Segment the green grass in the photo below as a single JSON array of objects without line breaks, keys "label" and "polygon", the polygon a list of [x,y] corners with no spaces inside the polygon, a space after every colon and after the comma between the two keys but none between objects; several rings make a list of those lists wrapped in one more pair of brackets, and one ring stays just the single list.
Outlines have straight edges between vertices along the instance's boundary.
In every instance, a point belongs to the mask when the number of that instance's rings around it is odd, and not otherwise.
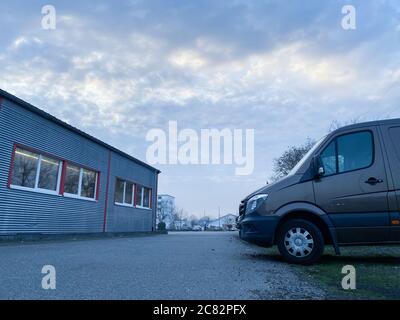
[{"label": "green grass", "polygon": [[[336,256],[332,248],[328,246],[320,262],[311,266],[306,266],[292,265],[292,268],[299,274],[300,278],[310,281],[325,291],[328,299],[400,299],[400,246],[373,246],[369,247],[345,247],[341,248],[341,256]],[[341,273],[342,267],[346,265],[353,265],[356,270],[356,290],[346,290],[342,289],[341,282],[345,274]],[[278,253],[276,249],[268,249],[267,254],[278,259]]]}]

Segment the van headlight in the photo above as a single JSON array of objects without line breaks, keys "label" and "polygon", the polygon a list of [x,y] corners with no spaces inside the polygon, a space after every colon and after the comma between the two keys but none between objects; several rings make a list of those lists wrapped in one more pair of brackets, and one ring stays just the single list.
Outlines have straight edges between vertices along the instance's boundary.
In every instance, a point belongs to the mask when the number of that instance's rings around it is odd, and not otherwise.
[{"label": "van headlight", "polygon": [[262,203],[268,198],[268,194],[260,194],[252,197],[248,200],[246,207],[246,214],[248,214],[254,211],[258,208],[259,208]]}]

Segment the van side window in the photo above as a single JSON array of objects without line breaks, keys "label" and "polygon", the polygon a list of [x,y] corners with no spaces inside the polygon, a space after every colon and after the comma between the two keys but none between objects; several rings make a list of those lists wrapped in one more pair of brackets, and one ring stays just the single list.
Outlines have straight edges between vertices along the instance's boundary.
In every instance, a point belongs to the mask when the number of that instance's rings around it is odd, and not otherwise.
[{"label": "van side window", "polygon": [[370,132],[365,131],[357,133],[341,136],[337,138],[338,164],[338,173],[344,172],[351,171],[367,167],[371,165],[373,161],[373,145],[372,136]]},{"label": "van side window", "polygon": [[368,167],[373,163],[374,147],[372,134],[368,131],[362,131],[364,132],[359,132],[340,136],[331,142],[321,155],[321,160],[325,171],[325,175],[331,175],[333,174],[347,172]]},{"label": "van side window", "polygon": [[325,175],[331,175],[336,173],[337,172],[336,163],[336,142],[334,139],[324,151],[321,155],[321,160],[325,171]]},{"label": "van side window", "polygon": [[396,152],[397,157],[400,161],[400,142],[399,144],[400,138],[400,127],[396,126],[398,127],[392,127],[389,129],[389,133],[391,140],[392,143]]}]

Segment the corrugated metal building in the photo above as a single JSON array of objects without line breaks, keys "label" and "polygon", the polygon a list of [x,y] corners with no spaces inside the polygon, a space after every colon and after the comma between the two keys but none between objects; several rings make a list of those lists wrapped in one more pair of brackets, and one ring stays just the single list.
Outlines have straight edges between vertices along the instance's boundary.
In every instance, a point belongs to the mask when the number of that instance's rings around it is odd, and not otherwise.
[{"label": "corrugated metal building", "polygon": [[0,235],[31,234],[37,233],[44,234],[119,232],[145,232],[155,230],[157,198],[157,181],[160,171],[67,124],[45,112],[0,89]]}]

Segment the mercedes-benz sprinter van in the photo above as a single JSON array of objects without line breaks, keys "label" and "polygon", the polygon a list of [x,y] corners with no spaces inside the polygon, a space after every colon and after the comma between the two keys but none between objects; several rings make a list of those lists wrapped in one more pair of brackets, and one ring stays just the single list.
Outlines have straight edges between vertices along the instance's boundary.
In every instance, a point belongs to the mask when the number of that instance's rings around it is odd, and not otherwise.
[{"label": "mercedes-benz sprinter van", "polygon": [[262,246],[277,245],[285,260],[292,263],[309,264],[315,262],[322,256],[325,245],[334,245],[336,254],[340,254],[340,245],[360,245],[400,243],[400,119],[355,124],[338,129],[316,143],[313,147],[285,178],[275,183],[264,187],[251,194],[242,201],[239,208],[238,226],[241,239]]}]

